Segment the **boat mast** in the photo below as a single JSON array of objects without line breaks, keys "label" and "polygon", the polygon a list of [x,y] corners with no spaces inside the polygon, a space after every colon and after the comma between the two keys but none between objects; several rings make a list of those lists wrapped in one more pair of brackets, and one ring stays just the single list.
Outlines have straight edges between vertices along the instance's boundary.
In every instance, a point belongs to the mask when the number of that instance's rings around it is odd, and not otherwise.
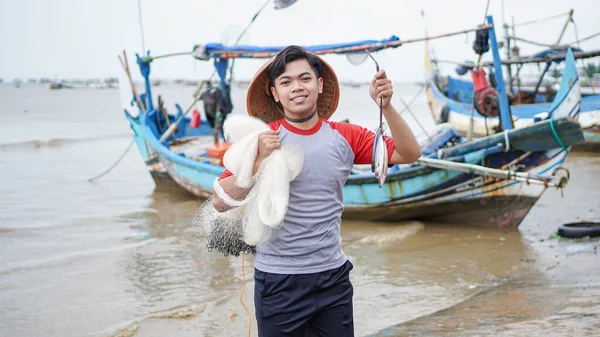
[{"label": "boat mast", "polygon": [[498,96],[500,107],[500,118],[503,130],[508,130],[513,129],[513,125],[504,82],[502,67],[496,35],[492,16],[487,16],[487,22],[491,27],[489,31],[490,46],[492,50],[494,68],[497,85]]},{"label": "boat mast", "polygon": [[[506,47],[505,45],[506,51],[506,56],[509,61],[511,58],[511,45],[509,33],[509,26],[506,22],[505,15],[505,11],[504,0],[502,0],[501,3],[502,17],[502,21],[505,35]],[[509,63],[506,66],[508,77],[508,86],[510,94],[514,93],[513,88],[512,67]]]},{"label": "boat mast", "polygon": [[[511,60],[511,43],[508,28],[509,30],[509,26],[508,24],[504,22],[503,25],[505,35],[506,47],[505,45],[506,50],[506,54],[507,60]],[[508,87],[510,94],[514,93],[513,89],[513,85],[512,68],[510,64],[506,64],[507,73],[508,77]]]}]

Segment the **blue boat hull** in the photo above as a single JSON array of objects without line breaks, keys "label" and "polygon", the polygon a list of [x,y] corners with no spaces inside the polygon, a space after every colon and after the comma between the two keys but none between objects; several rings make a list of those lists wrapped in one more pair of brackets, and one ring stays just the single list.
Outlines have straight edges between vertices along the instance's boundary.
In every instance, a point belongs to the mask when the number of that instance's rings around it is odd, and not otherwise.
[{"label": "blue boat hull", "polygon": [[[383,187],[379,188],[376,178],[370,173],[350,175],[344,188],[344,218],[374,221],[396,221],[412,219],[429,219],[476,225],[500,227],[517,227],[546,187],[507,180],[498,180],[455,171],[435,169],[414,165],[401,168],[397,166],[392,168]],[[202,160],[204,154],[194,158],[174,152],[169,145],[159,141],[160,135],[156,131],[151,112],[138,118],[128,117],[139,149],[159,189],[176,185],[197,197],[204,199],[211,196],[213,182],[224,170],[223,166]],[[519,159],[524,153],[519,151],[501,152],[487,149],[472,152],[455,159],[465,163],[482,164],[488,167],[500,168],[509,163],[523,165],[525,171],[540,174],[548,174],[563,162],[566,152],[560,149],[532,153],[524,159]],[[182,133],[178,134],[178,138],[187,139],[210,136],[211,130],[204,130],[202,135],[197,129],[193,138]]]}]

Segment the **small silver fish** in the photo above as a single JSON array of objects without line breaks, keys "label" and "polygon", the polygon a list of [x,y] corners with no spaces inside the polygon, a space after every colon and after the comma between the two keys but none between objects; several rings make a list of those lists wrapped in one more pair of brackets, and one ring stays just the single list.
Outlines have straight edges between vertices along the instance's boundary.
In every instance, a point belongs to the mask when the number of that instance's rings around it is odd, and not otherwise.
[{"label": "small silver fish", "polygon": [[387,146],[383,138],[383,130],[381,126],[377,130],[373,145],[372,158],[371,169],[378,181],[379,188],[381,188],[385,182],[387,176],[388,168],[388,153]]}]

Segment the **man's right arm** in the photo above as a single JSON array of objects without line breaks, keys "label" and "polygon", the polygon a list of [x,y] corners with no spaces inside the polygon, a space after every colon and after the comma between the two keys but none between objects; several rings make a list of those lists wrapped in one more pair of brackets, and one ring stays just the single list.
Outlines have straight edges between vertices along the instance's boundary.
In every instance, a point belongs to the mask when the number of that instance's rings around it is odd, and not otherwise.
[{"label": "man's right arm", "polygon": [[[243,188],[236,186],[235,181],[237,179],[234,175],[230,175],[220,180],[219,179],[218,183],[226,194],[235,200],[243,200],[247,196],[250,191],[252,187],[247,188]],[[213,190],[213,207],[219,212],[224,212],[234,208],[223,201]],[[252,175],[256,173],[260,164],[258,157],[255,161],[253,170]]]},{"label": "man's right arm", "polygon": [[[267,131],[260,134],[258,138],[258,152],[254,164],[252,175],[253,177],[255,175],[263,160],[271,154],[273,150],[280,148],[279,135],[279,130],[275,131]],[[236,176],[229,174],[224,174],[225,177],[219,180],[218,183],[226,194],[235,200],[243,200],[248,194],[252,187],[248,188],[241,188],[235,185]],[[213,190],[213,207],[219,212],[224,212],[233,208],[234,208],[223,201]]]}]

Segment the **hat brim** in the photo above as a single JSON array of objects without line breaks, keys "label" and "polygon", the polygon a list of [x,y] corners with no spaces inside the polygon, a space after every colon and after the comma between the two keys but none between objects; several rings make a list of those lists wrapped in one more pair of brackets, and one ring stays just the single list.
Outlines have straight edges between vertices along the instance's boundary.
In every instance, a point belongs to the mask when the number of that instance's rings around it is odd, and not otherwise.
[{"label": "hat brim", "polygon": [[[249,115],[257,117],[266,123],[269,123],[284,118],[279,110],[282,106],[276,107],[272,97],[270,91],[271,84],[267,72],[267,67],[274,61],[275,57],[273,57],[260,68],[252,80],[248,88],[246,100],[247,106],[247,111]],[[333,114],[337,108],[339,102],[340,90],[338,79],[332,67],[320,57],[316,55],[322,63],[323,92],[319,96],[317,102],[317,109],[319,116],[325,119],[329,119]]]}]

